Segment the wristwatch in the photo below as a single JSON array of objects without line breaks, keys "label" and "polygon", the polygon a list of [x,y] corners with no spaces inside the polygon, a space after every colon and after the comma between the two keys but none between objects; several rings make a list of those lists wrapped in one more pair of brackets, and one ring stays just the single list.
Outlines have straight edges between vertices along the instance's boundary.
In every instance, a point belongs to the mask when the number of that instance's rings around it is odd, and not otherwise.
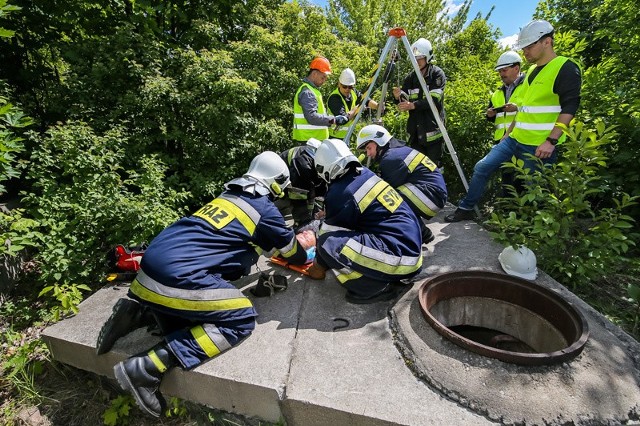
[{"label": "wristwatch", "polygon": [[557,138],[547,137],[546,140],[547,141],[552,145],[554,146],[558,143],[558,139]]}]

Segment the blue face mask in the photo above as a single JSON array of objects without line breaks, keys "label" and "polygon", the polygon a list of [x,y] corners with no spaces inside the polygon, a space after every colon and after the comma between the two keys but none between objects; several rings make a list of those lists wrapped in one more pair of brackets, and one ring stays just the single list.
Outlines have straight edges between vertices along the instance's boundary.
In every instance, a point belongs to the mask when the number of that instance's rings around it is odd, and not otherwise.
[{"label": "blue face mask", "polygon": [[315,246],[306,250],[307,256],[307,263],[309,263],[313,261],[316,255],[316,248]]}]

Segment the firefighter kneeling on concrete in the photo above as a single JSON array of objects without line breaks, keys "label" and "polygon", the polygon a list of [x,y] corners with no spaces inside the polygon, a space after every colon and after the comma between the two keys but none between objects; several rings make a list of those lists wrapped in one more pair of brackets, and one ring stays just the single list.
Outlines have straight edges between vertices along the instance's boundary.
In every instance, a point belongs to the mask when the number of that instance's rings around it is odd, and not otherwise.
[{"label": "firefighter kneeling on concrete", "polygon": [[[367,157],[379,162],[380,176],[397,190],[418,217],[430,221],[444,206],[447,200],[447,191],[444,177],[436,165],[425,155],[414,149],[407,146],[405,142],[394,138],[383,126],[373,124],[363,127],[357,136],[357,149],[365,150]],[[431,230],[420,220],[422,243],[427,244],[434,240],[434,236]]]},{"label": "firefighter kneeling on concrete", "polygon": [[131,331],[126,325],[136,326],[135,320],[127,323],[127,319],[137,318],[136,307],[149,309],[158,323],[164,340],[149,350],[129,358],[114,367],[114,374],[120,386],[135,397],[137,403],[146,413],[159,417],[164,407],[164,400],[158,389],[165,371],[175,366],[190,369],[236,345],[253,331],[257,314],[250,300],[230,282],[250,273],[251,266],[256,263],[262,251],[278,250],[280,255],[294,264],[304,264],[307,260],[306,250],[315,245],[315,238],[298,239],[292,230],[286,227],[284,219],[273,203],[274,199],[282,195],[290,180],[289,171],[284,161],[275,153],[267,151],[255,157],[245,175],[225,184],[226,191],[189,217],[184,217],[165,229],[151,242],[142,259],[140,272],[132,283],[128,295],[132,299],[121,299],[114,309],[114,313],[101,332],[98,341],[98,353],[104,353],[115,340]]},{"label": "firefighter kneeling on concrete", "polygon": [[399,280],[410,278],[418,274],[422,268],[421,235],[419,220],[396,190],[370,170],[362,166],[342,140],[328,139],[323,142],[316,152],[315,161],[317,172],[329,185],[325,200],[325,219],[319,230],[314,264],[307,270],[313,279],[324,279],[326,270],[332,269],[340,283],[347,288],[346,298],[349,303],[369,303],[393,299],[398,293]]}]

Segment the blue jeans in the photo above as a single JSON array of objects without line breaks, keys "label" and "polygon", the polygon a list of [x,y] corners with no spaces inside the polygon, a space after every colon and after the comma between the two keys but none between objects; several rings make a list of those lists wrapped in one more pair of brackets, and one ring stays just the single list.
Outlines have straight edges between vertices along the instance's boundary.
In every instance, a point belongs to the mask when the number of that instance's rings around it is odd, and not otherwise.
[{"label": "blue jeans", "polygon": [[[467,195],[460,201],[459,208],[465,210],[472,210],[479,201],[485,190],[486,185],[492,174],[498,170],[504,162],[510,162],[513,156],[524,161],[524,168],[529,169],[536,168],[537,162],[525,156],[525,154],[534,154],[538,146],[527,145],[521,144],[511,137],[507,137],[499,143],[493,146],[491,150],[479,161],[475,164],[473,175],[470,181]],[[557,148],[550,158],[542,160],[544,165],[556,163],[557,155]]]}]

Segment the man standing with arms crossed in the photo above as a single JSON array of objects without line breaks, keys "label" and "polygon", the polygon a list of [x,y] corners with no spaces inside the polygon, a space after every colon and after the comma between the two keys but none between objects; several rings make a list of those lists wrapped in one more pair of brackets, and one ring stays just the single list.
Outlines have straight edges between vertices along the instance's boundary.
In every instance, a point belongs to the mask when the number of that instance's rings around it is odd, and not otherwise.
[{"label": "man standing with arms crossed", "polygon": [[482,159],[475,166],[467,195],[461,200],[458,207],[454,213],[444,218],[448,222],[474,219],[474,208],[483,194],[488,179],[504,162],[509,161],[513,156],[524,161],[524,167],[530,169],[535,168],[536,163],[524,154],[531,154],[542,160],[543,164],[553,164],[557,158],[556,145],[566,138],[560,125],[568,126],[578,109],[580,98],[581,75],[579,67],[570,59],[556,54],[553,47],[553,38],[554,30],[549,22],[542,20],[534,20],[525,26],[519,34],[517,47],[522,49],[526,60],[533,64],[528,71],[523,84],[524,93],[515,118],[504,138]]}]

